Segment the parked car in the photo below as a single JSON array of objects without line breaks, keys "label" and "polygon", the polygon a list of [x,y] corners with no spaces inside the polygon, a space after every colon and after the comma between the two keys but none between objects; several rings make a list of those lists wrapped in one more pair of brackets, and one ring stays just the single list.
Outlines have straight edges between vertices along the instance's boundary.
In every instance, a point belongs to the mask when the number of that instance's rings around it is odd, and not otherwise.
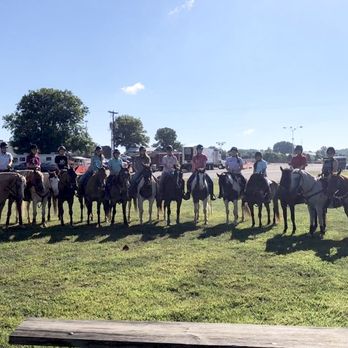
[{"label": "parked car", "polygon": [[46,163],[42,163],[41,166],[41,171],[44,172],[52,172],[57,170],[57,165],[55,163],[51,163],[47,162]]}]

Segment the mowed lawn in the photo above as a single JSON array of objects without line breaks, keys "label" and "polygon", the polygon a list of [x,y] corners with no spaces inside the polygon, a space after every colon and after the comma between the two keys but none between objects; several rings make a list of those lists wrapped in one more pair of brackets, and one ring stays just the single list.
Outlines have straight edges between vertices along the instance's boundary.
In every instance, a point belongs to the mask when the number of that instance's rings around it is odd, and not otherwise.
[{"label": "mowed lawn", "polygon": [[[299,325],[328,326],[348,326],[348,221],[342,209],[328,211],[328,231],[323,240],[307,236],[308,219],[306,206],[297,207],[298,232],[293,236],[282,234],[283,220],[278,226],[250,229],[250,219],[234,228],[225,224],[224,208],[221,201],[214,202],[208,225],[193,226],[193,209],[191,201],[183,204],[181,224],[166,227],[163,221],[138,226],[137,214],[133,212],[133,221],[128,229],[119,223],[112,227],[106,224],[98,230],[93,223],[90,227],[79,223],[74,227],[60,227],[55,216],[48,228],[30,227],[24,229],[12,228],[0,231],[0,347],[7,347],[8,336],[24,318],[34,317],[81,319],[188,321]],[[75,220],[78,221],[79,209],[75,204]],[[125,245],[129,247],[128,251],[122,250]],[[122,221],[118,214],[117,222]]]}]

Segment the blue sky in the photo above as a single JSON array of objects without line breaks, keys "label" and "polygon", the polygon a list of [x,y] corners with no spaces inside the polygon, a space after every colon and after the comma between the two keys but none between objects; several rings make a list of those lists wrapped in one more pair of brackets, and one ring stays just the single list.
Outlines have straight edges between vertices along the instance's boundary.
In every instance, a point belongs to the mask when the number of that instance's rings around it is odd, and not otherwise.
[{"label": "blue sky", "polygon": [[[291,133],[282,126],[304,126],[295,133],[295,143],[302,143],[307,150],[315,150],[324,145],[332,145],[338,148],[348,147],[348,44],[348,2],[344,0],[283,0],[109,0],[0,0],[0,115],[13,112],[20,97],[29,90],[45,87],[68,89],[80,97],[89,108],[88,129],[94,140],[102,145],[109,144],[108,110],[115,109],[121,114],[130,114],[141,118],[152,142],[157,128],[170,127],[176,129],[180,141],[187,144],[202,143],[208,147],[224,140],[226,148],[232,146],[263,149],[281,140],[290,140]],[[9,138],[8,132],[1,128],[0,138]]]}]

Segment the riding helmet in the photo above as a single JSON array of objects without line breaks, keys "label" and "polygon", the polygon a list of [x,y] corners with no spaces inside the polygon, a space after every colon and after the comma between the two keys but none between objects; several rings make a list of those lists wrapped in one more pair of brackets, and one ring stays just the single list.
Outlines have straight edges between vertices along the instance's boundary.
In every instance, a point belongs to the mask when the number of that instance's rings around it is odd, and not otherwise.
[{"label": "riding helmet", "polygon": [[297,151],[297,150],[303,152],[303,148],[302,145],[297,145],[294,150]]},{"label": "riding helmet", "polygon": [[96,146],[95,151],[102,150],[101,146]]},{"label": "riding helmet", "polygon": [[7,148],[8,146],[9,145],[5,142],[1,142],[0,147],[1,148],[5,148],[3,147]]},{"label": "riding helmet", "polygon": [[166,148],[167,151],[173,151],[173,147],[170,145],[169,144]]},{"label": "riding helmet", "polygon": [[30,146],[30,150],[36,149],[37,151],[38,147],[36,144],[31,144]]},{"label": "riding helmet", "polygon": [[147,149],[143,146],[140,146],[139,151],[142,151]]},{"label": "riding helmet", "polygon": [[326,152],[327,154],[331,153],[335,154],[336,152],[334,148],[335,147],[328,147]]},{"label": "riding helmet", "polygon": [[203,146],[203,145],[200,144],[196,146],[196,148],[197,150],[205,148]]},{"label": "riding helmet", "polygon": [[238,152],[238,151],[237,147],[232,147],[230,150],[230,152],[234,151]]},{"label": "riding helmet", "polygon": [[117,153],[120,154],[120,151],[118,149],[114,149],[113,152],[113,154]]},{"label": "riding helmet", "polygon": [[58,152],[61,150],[67,151],[66,150],[65,146],[61,145],[60,147],[59,145]]}]

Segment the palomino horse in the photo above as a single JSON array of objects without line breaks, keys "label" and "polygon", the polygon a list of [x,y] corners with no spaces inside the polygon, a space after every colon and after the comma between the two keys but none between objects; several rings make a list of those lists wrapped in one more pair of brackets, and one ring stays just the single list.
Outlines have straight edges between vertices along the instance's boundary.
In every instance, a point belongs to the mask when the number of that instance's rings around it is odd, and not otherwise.
[{"label": "palomino horse", "polygon": [[267,225],[271,224],[270,211],[270,202],[273,201],[273,224],[276,224],[277,220],[279,220],[279,209],[277,191],[278,193],[278,184],[273,181],[270,184],[270,195],[267,195],[268,187],[267,188],[268,183],[266,178],[261,174],[256,173],[252,175],[247,183],[245,191],[245,200],[247,203],[251,214],[252,222],[252,227],[255,226],[254,205],[258,206],[259,227],[262,227],[262,207],[264,203],[267,211]]},{"label": "palomino horse", "polygon": [[281,166],[280,168],[282,172],[281,179],[279,185],[278,192],[278,196],[282,208],[284,223],[284,228],[283,232],[286,233],[288,228],[287,215],[287,208],[289,205],[291,219],[292,223],[292,234],[296,233],[295,209],[295,205],[300,204],[304,204],[305,201],[302,195],[298,194],[294,196],[290,194],[291,178],[292,169],[288,168],[283,169]]},{"label": "palomino horse", "polygon": [[64,212],[63,205],[65,201],[68,203],[69,212],[70,220],[70,225],[73,226],[73,207],[75,192],[77,188],[77,175],[73,168],[70,168],[65,170],[61,170],[59,174],[59,183],[58,187],[59,191],[58,198],[58,217],[60,221],[62,226],[64,225]]},{"label": "palomino horse", "polygon": [[291,179],[290,194],[294,197],[300,193],[304,198],[307,204],[309,212],[310,218],[310,226],[309,231],[312,236],[317,228],[316,214],[319,220],[320,230],[320,234],[321,238],[326,232],[326,209],[328,204],[328,198],[327,194],[323,191],[323,185],[322,181],[314,177],[307,172],[299,169],[294,169],[291,174]]},{"label": "palomino horse", "polygon": [[41,203],[42,215],[42,226],[46,228],[46,208],[49,196],[52,191],[53,195],[57,196],[59,192],[58,189],[59,178],[55,175],[50,175],[50,173],[43,173],[39,171],[35,170],[22,170],[18,172],[26,177],[27,183],[28,195],[25,195],[25,201],[27,201],[27,213],[28,223],[30,223],[30,218],[29,214],[30,202],[33,201],[33,217],[32,224],[36,224],[37,212],[37,207],[38,203]]},{"label": "palomino horse", "polygon": [[160,199],[157,203],[160,208],[163,200],[164,214],[167,221],[168,227],[171,223],[171,209],[170,205],[172,201],[176,201],[177,205],[177,210],[176,223],[179,224],[180,222],[180,214],[181,206],[184,194],[184,189],[185,183],[183,179],[183,173],[179,168],[175,168],[174,173],[166,175],[163,181],[162,193]]},{"label": "palomino horse", "polygon": [[[101,168],[89,178],[85,188],[84,193],[85,204],[87,208],[87,224],[90,225],[90,219],[92,212],[92,206],[94,201],[98,202],[97,203],[97,227],[101,227],[100,218],[100,208],[101,204],[105,202],[105,192],[106,176],[107,178],[106,172],[104,168]],[[82,211],[83,207],[81,202],[83,197],[80,197],[81,215],[82,217]],[[104,206],[105,209],[105,203]]]},{"label": "palomino horse", "polygon": [[6,223],[6,228],[9,226],[10,218],[11,217],[12,205],[15,200],[16,206],[19,219],[18,221],[20,226],[23,226],[22,215],[22,204],[26,182],[25,177],[17,173],[11,172],[0,173],[0,218],[6,200],[8,199],[8,209]]},{"label": "palomino horse", "polygon": [[233,211],[234,217],[233,225],[238,225],[238,199],[242,199],[242,222],[244,222],[244,205],[243,194],[244,194],[242,185],[237,175],[234,175],[228,172],[224,172],[226,173],[218,174],[220,191],[220,196],[221,194],[225,205],[226,217],[226,224],[229,224],[229,202],[233,202],[234,207]]},{"label": "palomino horse", "polygon": [[150,168],[146,166],[144,166],[142,177],[138,185],[137,190],[137,198],[140,224],[143,224],[143,214],[144,210],[143,205],[145,200],[149,200],[149,223],[153,222],[152,221],[152,214],[153,204],[155,201],[158,194],[158,184],[157,179],[153,178],[152,172]]},{"label": "palomino horse", "polygon": [[341,170],[336,174],[330,175],[328,178],[328,186],[327,191],[330,202],[332,202],[335,208],[336,207],[343,206],[345,212],[348,218],[348,178],[339,174],[341,174]]},{"label": "palomino horse", "polygon": [[128,226],[128,222],[126,212],[127,204],[130,200],[129,196],[130,178],[130,174],[128,168],[122,168],[118,175],[112,175],[109,179],[111,180],[110,185],[110,191],[109,209],[112,209],[111,220],[111,224],[113,225],[115,221],[116,209],[116,204],[122,204],[123,220],[125,226]]},{"label": "palomino horse", "polygon": [[208,223],[207,210],[209,198],[209,193],[208,186],[206,178],[205,169],[201,169],[196,171],[195,176],[192,182],[191,186],[191,190],[194,206],[194,223],[197,224],[199,220],[199,202],[202,201],[203,205],[204,222],[205,226]]}]

